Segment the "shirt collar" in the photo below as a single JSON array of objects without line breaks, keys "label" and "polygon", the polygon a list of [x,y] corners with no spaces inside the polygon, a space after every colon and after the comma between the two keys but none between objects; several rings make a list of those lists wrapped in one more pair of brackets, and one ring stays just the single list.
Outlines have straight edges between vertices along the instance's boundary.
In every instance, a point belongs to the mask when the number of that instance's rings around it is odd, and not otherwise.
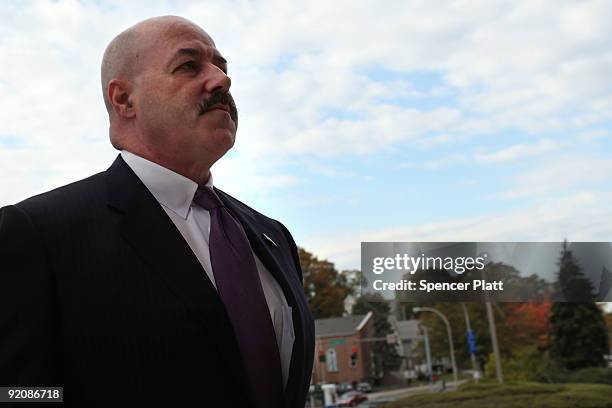
[{"label": "shirt collar", "polygon": [[[158,202],[184,219],[188,219],[187,218],[198,184],[182,175],[125,150],[121,150],[121,155],[124,160],[153,195]],[[212,173],[204,186],[211,188],[213,187]]]}]

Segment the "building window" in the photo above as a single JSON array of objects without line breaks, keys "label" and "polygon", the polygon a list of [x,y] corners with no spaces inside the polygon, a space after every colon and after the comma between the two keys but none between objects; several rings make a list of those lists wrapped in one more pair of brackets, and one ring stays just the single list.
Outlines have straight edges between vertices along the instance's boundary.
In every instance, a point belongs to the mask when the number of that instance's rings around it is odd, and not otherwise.
[{"label": "building window", "polygon": [[336,352],[334,348],[329,348],[326,353],[326,359],[327,371],[330,372],[337,372],[338,370],[337,359]]}]

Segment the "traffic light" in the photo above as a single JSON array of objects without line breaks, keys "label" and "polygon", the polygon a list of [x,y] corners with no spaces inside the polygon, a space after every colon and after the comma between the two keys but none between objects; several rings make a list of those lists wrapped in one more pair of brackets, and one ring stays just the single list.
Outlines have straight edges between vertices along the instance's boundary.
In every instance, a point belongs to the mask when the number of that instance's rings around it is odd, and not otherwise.
[{"label": "traffic light", "polygon": [[358,353],[358,348],[354,346],[351,351],[350,358],[350,367],[356,367],[357,363]]},{"label": "traffic light", "polygon": [[326,361],[326,356],[324,351],[322,350],[320,350],[319,353],[319,362],[323,363],[324,362]]}]

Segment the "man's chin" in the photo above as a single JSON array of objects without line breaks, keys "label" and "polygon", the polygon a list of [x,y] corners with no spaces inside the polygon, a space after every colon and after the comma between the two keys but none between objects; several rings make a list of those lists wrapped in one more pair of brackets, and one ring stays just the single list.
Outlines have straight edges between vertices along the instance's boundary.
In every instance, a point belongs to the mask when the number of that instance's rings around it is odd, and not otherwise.
[{"label": "man's chin", "polygon": [[226,129],[216,129],[212,136],[212,141],[215,146],[217,151],[224,153],[229,150],[234,146],[236,137],[236,131],[233,129]]},{"label": "man's chin", "polygon": [[209,111],[200,116],[201,125],[209,129],[228,129],[235,133],[238,125],[238,120],[237,116],[233,117],[229,112],[223,110],[217,109]]}]

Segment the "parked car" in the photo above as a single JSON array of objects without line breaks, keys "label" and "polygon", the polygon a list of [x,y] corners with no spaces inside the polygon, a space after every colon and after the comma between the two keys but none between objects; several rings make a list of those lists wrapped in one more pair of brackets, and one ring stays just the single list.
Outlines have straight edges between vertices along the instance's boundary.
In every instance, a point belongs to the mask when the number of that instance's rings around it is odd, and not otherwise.
[{"label": "parked car", "polygon": [[338,394],[339,395],[340,395],[349,391],[353,391],[353,387],[351,383],[347,382],[343,382],[338,385],[336,389]]},{"label": "parked car", "polygon": [[350,391],[343,394],[338,398],[337,402],[340,407],[354,407],[362,402],[367,401],[367,396],[363,393],[356,391]]},{"label": "parked car", "polygon": [[363,392],[364,393],[368,393],[372,392],[372,386],[367,382],[362,382],[357,385],[357,391]]}]

